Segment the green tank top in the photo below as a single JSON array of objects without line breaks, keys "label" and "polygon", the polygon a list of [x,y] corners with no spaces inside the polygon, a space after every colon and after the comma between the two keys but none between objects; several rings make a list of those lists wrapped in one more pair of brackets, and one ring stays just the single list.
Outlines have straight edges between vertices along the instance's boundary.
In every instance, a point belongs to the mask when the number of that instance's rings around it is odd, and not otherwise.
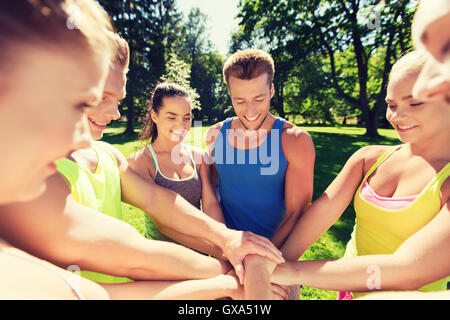
[{"label": "green tank top", "polygon": [[[96,152],[98,161],[97,167],[94,173],[72,161],[66,158],[56,161],[57,169],[66,179],[70,186],[72,195],[75,200],[81,204],[96,210],[112,217],[122,220],[121,193],[120,176],[118,166],[115,158],[113,154],[106,150],[97,142],[93,142],[91,148]],[[131,282],[132,280],[124,277],[120,277],[89,271],[81,271],[82,276],[96,282],[105,283],[118,283]]]}]

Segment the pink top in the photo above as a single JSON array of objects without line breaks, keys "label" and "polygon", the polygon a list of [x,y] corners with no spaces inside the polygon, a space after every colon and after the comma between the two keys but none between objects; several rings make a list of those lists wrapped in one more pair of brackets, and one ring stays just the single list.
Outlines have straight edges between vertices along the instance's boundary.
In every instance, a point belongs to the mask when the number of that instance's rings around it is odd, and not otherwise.
[{"label": "pink top", "polygon": [[378,207],[390,210],[396,210],[401,209],[407,206],[415,200],[419,196],[417,195],[404,197],[400,197],[396,198],[379,196],[369,185],[366,180],[361,188],[360,193],[361,197],[367,201]]}]

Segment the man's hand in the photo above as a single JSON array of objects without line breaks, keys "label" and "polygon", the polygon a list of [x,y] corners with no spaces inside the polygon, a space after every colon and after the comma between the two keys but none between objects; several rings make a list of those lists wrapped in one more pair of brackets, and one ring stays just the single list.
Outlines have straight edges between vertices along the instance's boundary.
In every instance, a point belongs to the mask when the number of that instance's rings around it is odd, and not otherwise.
[{"label": "man's hand", "polygon": [[281,253],[273,244],[270,240],[261,236],[255,234],[249,231],[245,231],[227,230],[226,241],[222,249],[223,250],[223,254],[230,262],[233,266],[241,284],[244,285],[244,265],[243,260],[247,255],[251,254],[263,256],[277,264],[283,263],[285,261]]}]

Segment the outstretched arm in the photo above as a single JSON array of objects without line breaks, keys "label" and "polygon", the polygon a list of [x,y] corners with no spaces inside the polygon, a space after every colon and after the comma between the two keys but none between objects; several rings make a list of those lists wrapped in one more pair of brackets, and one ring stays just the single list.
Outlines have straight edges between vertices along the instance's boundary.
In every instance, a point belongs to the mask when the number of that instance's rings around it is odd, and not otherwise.
[{"label": "outstretched arm", "polygon": [[203,300],[230,297],[236,300],[243,300],[242,287],[239,283],[236,277],[226,274],[207,279],[179,281],[140,281],[132,283],[116,284],[100,284],[106,291],[111,299],[126,300],[148,300],[152,299],[161,300]]},{"label": "outstretched arm", "polygon": [[283,245],[281,249],[288,261],[293,261],[298,260],[305,251],[320,238],[320,236],[330,228],[339,218],[347,207],[351,202],[356,191],[364,176],[365,168],[370,166],[386,148],[377,146],[371,146],[362,148],[353,154],[346,163],[338,175],[321,196],[307,209],[297,222],[285,243]]},{"label": "outstretched arm", "polygon": [[145,211],[156,221],[184,234],[209,241],[218,246],[234,267],[239,278],[243,282],[243,268],[242,261],[247,254],[256,254],[264,256],[278,263],[284,262],[281,254],[268,239],[246,232],[228,229],[224,224],[216,221],[194,207],[182,197],[168,189],[158,186],[152,181],[145,180],[134,171],[121,153],[109,144],[109,149],[114,153],[118,161],[121,180],[123,201],[124,201]]},{"label": "outstretched arm", "polygon": [[393,255],[372,255],[349,258],[343,258],[335,260],[327,260],[288,262],[277,267],[272,275],[272,282],[286,285],[295,284],[301,284],[322,289],[346,291],[399,290],[415,290],[427,284],[448,276],[450,271],[450,253],[448,249],[450,245],[450,222],[449,201],[440,212],[433,220],[403,243]]},{"label": "outstretched arm", "polygon": [[[209,178],[204,171],[207,170],[206,165],[203,160],[205,155],[205,151],[199,148],[191,147],[199,176],[201,180],[202,192],[201,201],[202,199],[202,211],[217,221],[224,223],[220,206],[214,193],[213,192]],[[184,232],[186,231],[181,232],[173,228],[172,226],[164,224],[155,219],[154,222],[160,232],[172,239],[192,249],[208,254],[219,259],[225,259],[222,249],[210,241],[203,238],[194,237]],[[152,181],[153,177],[149,172],[147,156],[140,151],[135,155],[131,156],[128,161],[131,168],[144,179]],[[189,232],[188,228],[185,229]]]},{"label": "outstretched arm", "polygon": [[[311,202],[313,191],[315,152],[313,141],[309,135],[304,131],[296,127],[293,127],[286,130],[282,138],[283,150],[279,150],[285,153],[288,163],[285,176],[285,191],[286,215],[278,227],[271,240],[280,249],[290,234],[301,215]],[[296,257],[291,257],[287,248],[282,248],[283,255],[288,261]]]},{"label": "outstretched arm", "polygon": [[51,264],[43,260],[38,259],[12,247],[0,240],[0,258],[2,262],[0,266],[0,272],[3,285],[0,288],[0,297],[7,299],[72,299],[81,298],[98,300],[103,299],[211,299],[223,297],[230,297],[234,299],[243,299],[242,289],[233,273],[217,276],[209,279],[178,281],[140,281],[122,284],[99,284]]},{"label": "outstretched arm", "polygon": [[30,202],[9,205],[1,207],[0,231],[2,237],[14,245],[34,255],[62,266],[77,265],[82,269],[138,279],[200,279],[215,276],[227,270],[226,264],[197,253],[187,248],[170,243],[145,239],[129,224],[96,211],[78,203],[71,197],[67,181],[58,173],[48,179],[46,192],[39,198]]}]

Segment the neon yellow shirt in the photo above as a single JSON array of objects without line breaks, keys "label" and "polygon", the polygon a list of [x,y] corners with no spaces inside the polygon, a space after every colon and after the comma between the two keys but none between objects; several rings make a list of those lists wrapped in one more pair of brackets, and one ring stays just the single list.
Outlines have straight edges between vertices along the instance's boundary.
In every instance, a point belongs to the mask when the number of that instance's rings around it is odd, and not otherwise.
[{"label": "neon yellow shirt", "polygon": [[[97,142],[93,142],[91,148],[96,152],[98,160],[96,171],[93,173],[87,169],[68,159],[63,159],[56,161],[57,169],[67,180],[71,188],[71,192],[74,199],[81,204],[118,219],[122,220],[121,194],[120,177],[117,163],[115,157],[110,152],[106,150]],[[89,271],[81,271],[82,276],[91,280],[102,283],[117,283],[132,282],[129,278],[120,277]],[[100,228],[103,226],[96,226]]]},{"label": "neon yellow shirt", "polygon": [[[390,149],[382,155],[370,169],[365,176],[354,197],[354,207],[356,215],[355,226],[351,238],[346,247],[345,257],[351,257],[367,255],[388,254],[393,254],[400,246],[403,242],[426,225],[438,214],[441,209],[440,188],[450,174],[450,163],[440,170],[426,186],[414,201],[405,207],[397,210],[391,210],[378,207],[362,198],[360,194],[362,185],[373,172],[397,147]],[[447,290],[447,283],[450,279],[450,277],[447,277],[422,287],[419,291],[436,291]],[[362,293],[351,293],[356,297],[363,295]]]}]

